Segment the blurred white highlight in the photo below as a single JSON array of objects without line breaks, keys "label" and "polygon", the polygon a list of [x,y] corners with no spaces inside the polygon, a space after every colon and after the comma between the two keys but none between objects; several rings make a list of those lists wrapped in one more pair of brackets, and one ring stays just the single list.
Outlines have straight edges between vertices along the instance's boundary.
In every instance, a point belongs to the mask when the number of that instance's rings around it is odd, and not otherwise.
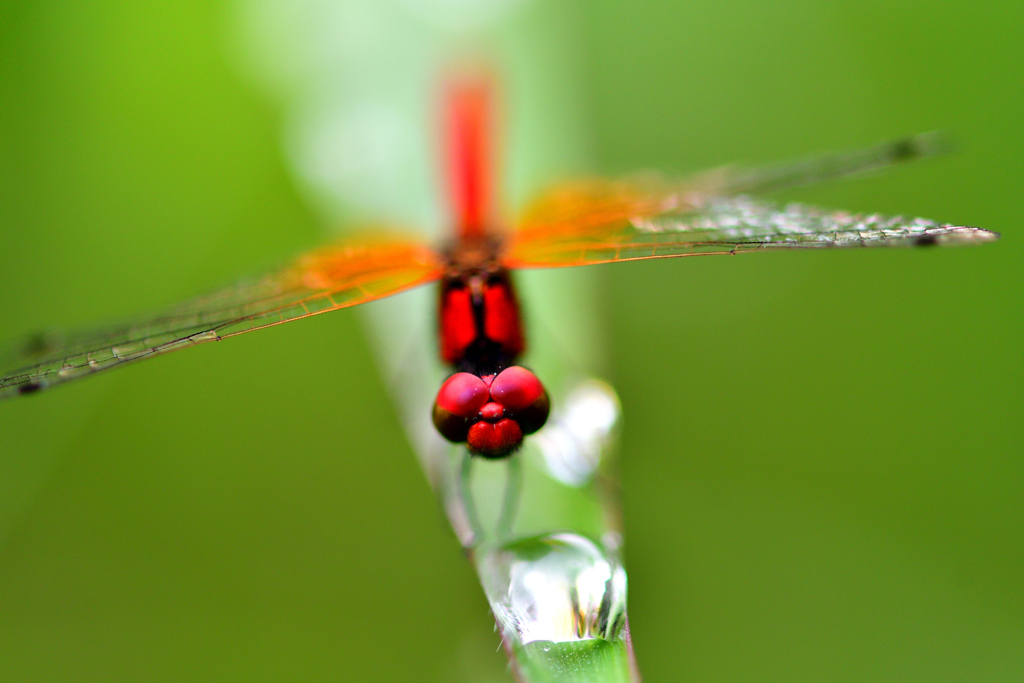
[{"label": "blurred white highlight", "polygon": [[599,466],[602,454],[613,437],[621,415],[621,407],[615,391],[606,383],[596,380],[586,380],[575,387],[567,395],[561,408],[555,411],[547,426],[533,438],[542,455],[545,468],[549,474],[564,484],[575,487],[583,486],[589,481]]}]

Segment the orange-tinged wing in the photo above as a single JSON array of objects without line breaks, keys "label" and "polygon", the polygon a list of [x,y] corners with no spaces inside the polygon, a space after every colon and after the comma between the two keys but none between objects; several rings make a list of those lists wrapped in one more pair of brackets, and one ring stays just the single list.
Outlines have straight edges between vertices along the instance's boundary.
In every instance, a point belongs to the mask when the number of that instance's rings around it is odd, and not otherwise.
[{"label": "orange-tinged wing", "polygon": [[994,240],[998,234],[976,228],[949,225],[918,218],[911,219],[825,210],[796,204],[781,207],[745,196],[744,192],[765,192],[868,172],[894,163],[931,154],[939,149],[934,135],[928,134],[863,150],[752,171],[720,170],[675,183],[654,176],[620,181],[589,181],[555,189],[530,207],[506,243],[502,261],[510,268],[557,267],[642,259],[711,254],[730,254],[759,249],[963,244]]},{"label": "orange-tinged wing", "polygon": [[281,270],[184,303],[157,316],[103,330],[65,335],[37,335],[8,352],[0,379],[0,398],[34,391],[129,362],[205,342],[216,341],[242,333],[382,298],[439,279],[443,266],[442,258],[430,247],[410,239],[375,235],[356,240],[351,240],[307,254]]}]

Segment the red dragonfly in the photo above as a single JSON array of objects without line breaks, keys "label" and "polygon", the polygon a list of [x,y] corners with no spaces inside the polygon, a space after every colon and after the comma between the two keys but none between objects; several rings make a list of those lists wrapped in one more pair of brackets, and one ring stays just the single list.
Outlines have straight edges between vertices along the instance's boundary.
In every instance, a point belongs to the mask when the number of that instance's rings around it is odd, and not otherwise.
[{"label": "red dragonfly", "polygon": [[546,421],[550,405],[545,387],[532,372],[515,364],[525,348],[525,336],[511,272],[522,268],[544,268],[773,249],[968,244],[994,240],[999,234],[977,228],[940,224],[926,220],[832,212],[801,205],[781,207],[747,196],[858,173],[934,153],[939,140],[931,133],[854,152],[755,170],[718,170],[675,182],[649,176],[631,180],[578,182],[554,189],[530,206],[513,229],[506,229],[492,211],[490,86],[477,82],[450,87],[446,101],[447,175],[456,229],[450,241],[438,248],[409,237],[377,233],[308,253],[280,271],[180,305],[156,317],[101,332],[54,337],[40,334],[18,348],[0,380],[0,398],[31,393],[56,384],[166,352],[367,302],[440,280],[439,338],[441,359],[454,370],[439,390],[432,412],[435,426],[448,441],[466,442],[471,453],[492,459],[508,456]]}]

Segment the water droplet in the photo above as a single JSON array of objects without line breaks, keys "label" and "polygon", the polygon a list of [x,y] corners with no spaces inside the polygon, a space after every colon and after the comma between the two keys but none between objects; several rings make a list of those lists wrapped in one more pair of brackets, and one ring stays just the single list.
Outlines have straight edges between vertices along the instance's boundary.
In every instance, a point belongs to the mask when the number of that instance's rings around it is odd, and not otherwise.
[{"label": "water droplet", "polygon": [[626,592],[626,573],[619,563],[590,540],[574,533],[560,533],[515,542],[485,553],[479,560],[479,569],[492,610],[506,635],[522,644],[538,641],[561,642],[597,639],[615,640],[619,635],[625,622]]}]

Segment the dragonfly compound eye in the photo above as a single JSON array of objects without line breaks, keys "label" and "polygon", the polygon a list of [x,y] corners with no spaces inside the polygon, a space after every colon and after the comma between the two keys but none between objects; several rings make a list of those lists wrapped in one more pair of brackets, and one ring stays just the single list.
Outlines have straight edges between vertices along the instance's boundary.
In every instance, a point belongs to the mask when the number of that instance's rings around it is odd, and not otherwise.
[{"label": "dragonfly compound eye", "polygon": [[470,373],[461,372],[451,376],[443,383],[437,395],[433,410],[433,422],[440,433],[447,439],[454,442],[466,441],[471,423],[488,400],[488,387],[481,378]]},{"label": "dragonfly compound eye", "polygon": [[549,398],[539,379],[530,371],[519,366],[511,366],[497,375],[489,387],[492,400],[502,405],[509,417],[515,419],[524,434],[532,434],[541,428],[546,421],[550,408]]},{"label": "dragonfly compound eye", "polygon": [[543,426],[549,414],[549,399],[543,386],[533,373],[519,366],[511,366],[496,376],[479,377],[469,373],[458,373],[448,378],[439,391],[433,409],[433,422],[443,437],[454,442],[467,442],[472,453],[489,458],[501,458],[509,455],[521,444],[524,434],[533,434]]}]

